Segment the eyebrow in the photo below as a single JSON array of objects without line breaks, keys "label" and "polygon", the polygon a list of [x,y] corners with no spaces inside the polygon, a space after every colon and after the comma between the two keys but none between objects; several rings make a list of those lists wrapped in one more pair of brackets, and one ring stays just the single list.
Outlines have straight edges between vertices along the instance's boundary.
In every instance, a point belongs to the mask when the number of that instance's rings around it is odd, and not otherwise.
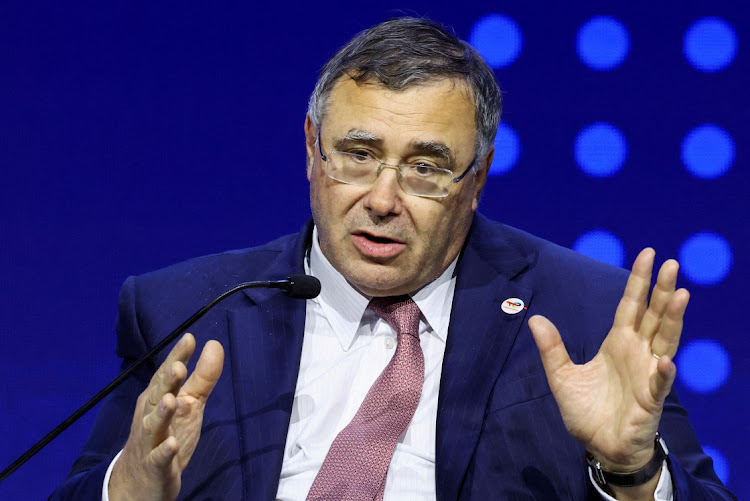
[{"label": "eyebrow", "polygon": [[448,161],[452,164],[455,164],[455,160],[453,152],[448,146],[441,142],[433,141],[416,141],[412,143],[412,147],[419,152],[430,155],[440,157]]},{"label": "eyebrow", "polygon": [[[451,165],[455,165],[455,158],[453,150],[444,143],[437,141],[421,141],[417,140],[412,142],[410,146],[415,153],[438,157],[448,161]],[[358,129],[350,129],[344,137],[335,139],[333,143],[334,149],[341,149],[353,142],[360,143],[368,143],[380,146],[383,142],[382,138],[372,133]]]},{"label": "eyebrow", "polygon": [[382,143],[383,139],[369,132],[357,129],[350,129],[344,137],[336,138],[333,143],[335,149],[341,148],[352,142],[378,143]]}]

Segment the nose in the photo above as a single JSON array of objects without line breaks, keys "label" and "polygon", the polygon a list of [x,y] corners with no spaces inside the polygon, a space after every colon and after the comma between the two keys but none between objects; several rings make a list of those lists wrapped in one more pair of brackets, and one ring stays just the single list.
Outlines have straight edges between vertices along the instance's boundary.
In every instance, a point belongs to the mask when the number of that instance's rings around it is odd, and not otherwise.
[{"label": "nose", "polygon": [[386,216],[390,214],[400,214],[402,206],[401,196],[402,192],[399,184],[398,177],[399,173],[397,168],[384,165],[381,172],[367,193],[364,199],[365,208],[369,210],[372,214],[379,216]]}]

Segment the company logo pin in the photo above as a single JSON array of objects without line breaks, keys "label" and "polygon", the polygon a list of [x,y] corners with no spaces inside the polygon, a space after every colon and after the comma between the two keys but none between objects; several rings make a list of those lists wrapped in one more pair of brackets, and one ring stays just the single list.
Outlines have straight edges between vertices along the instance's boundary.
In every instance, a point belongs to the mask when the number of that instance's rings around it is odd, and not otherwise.
[{"label": "company logo pin", "polygon": [[506,314],[514,315],[518,313],[527,308],[525,307],[525,303],[521,299],[517,298],[508,298],[502,302],[501,308],[503,312],[508,313]]}]

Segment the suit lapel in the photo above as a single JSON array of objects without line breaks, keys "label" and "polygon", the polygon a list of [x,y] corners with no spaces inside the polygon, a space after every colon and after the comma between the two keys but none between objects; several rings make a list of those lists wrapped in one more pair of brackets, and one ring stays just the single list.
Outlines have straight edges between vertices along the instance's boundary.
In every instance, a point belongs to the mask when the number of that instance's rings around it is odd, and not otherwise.
[{"label": "suit lapel", "polygon": [[[288,298],[283,292],[275,290],[249,289],[240,303],[228,311],[231,368],[235,391],[235,401],[240,437],[240,448],[245,499],[274,499],[277,490],[288,426],[290,418],[300,361],[305,321],[306,301]],[[258,280],[285,279],[289,274],[303,273],[303,258],[312,227],[310,222],[306,230],[301,233],[293,249],[282,251],[262,273]]]},{"label": "suit lapel", "polygon": [[526,315],[525,309],[513,314],[505,313],[501,308],[504,301],[511,298],[520,298],[528,307],[532,296],[532,291],[515,283],[510,280],[529,266],[528,257],[506,245],[488,247],[481,237],[489,231],[487,220],[477,216],[468,241],[457,270],[457,281],[443,365],[438,405],[436,448],[436,479],[438,499],[457,499],[472,455],[478,440],[490,394]]}]

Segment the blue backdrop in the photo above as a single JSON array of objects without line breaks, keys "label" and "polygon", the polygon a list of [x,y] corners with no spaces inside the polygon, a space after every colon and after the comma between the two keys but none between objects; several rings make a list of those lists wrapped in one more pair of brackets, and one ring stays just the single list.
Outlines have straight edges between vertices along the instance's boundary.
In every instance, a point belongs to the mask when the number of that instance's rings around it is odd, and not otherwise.
[{"label": "blue backdrop", "polygon": [[[309,216],[302,127],[308,98],[320,67],[352,34],[375,23],[402,14],[426,15],[450,25],[485,55],[505,92],[504,122],[498,135],[496,160],[480,208],[485,214],[598,258],[627,267],[644,245],[656,247],[658,258],[679,257],[682,263],[681,284],[692,292],[678,364],[677,388],[721,477],[742,498],[750,497],[750,481],[744,473],[750,436],[748,329],[740,315],[748,299],[748,187],[750,20],[748,7],[709,2],[668,7],[641,1],[605,8],[592,0],[571,3],[491,2],[484,0],[442,6],[426,1],[362,2],[245,5],[151,2],[2,5],[0,37],[0,161],[4,178],[0,186],[0,382],[0,469],[9,463],[117,374],[113,328],[118,288],[127,275],[145,272],[192,256],[255,245],[298,229]],[[94,414],[77,424],[0,486],[0,499],[44,499],[61,480],[84,442]]]}]

